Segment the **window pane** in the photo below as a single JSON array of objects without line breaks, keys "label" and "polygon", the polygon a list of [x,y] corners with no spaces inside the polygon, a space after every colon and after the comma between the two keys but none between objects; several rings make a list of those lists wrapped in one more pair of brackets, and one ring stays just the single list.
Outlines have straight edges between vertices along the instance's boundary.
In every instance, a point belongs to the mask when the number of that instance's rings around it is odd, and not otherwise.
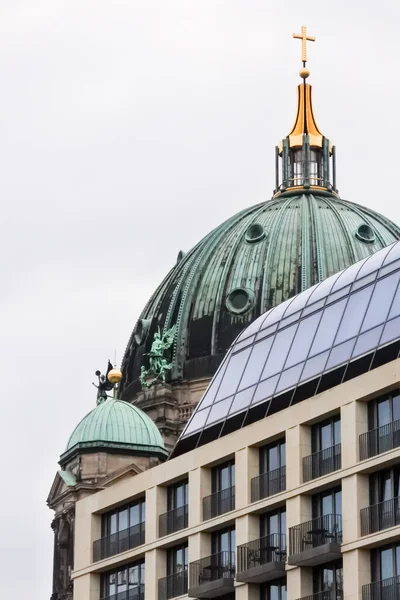
[{"label": "window pane", "polygon": [[230,414],[238,411],[250,405],[256,386],[251,387],[241,391],[236,394],[230,410]]},{"label": "window pane", "polygon": [[380,553],[381,578],[386,579],[390,578],[394,576],[393,567],[393,551],[390,547],[390,549],[382,550]]},{"label": "window pane", "polygon": [[271,471],[276,469],[280,466],[279,463],[279,446],[277,445],[269,447],[268,452],[268,470]]},{"label": "window pane", "polygon": [[321,448],[319,449],[323,450],[329,448],[333,445],[333,430],[332,423],[330,422],[320,427],[320,434]]},{"label": "window pane", "polygon": [[218,391],[221,382],[224,375],[229,362],[230,353],[229,352],[223,362],[205,394],[197,407],[198,408],[204,408],[212,404]]},{"label": "window pane", "polygon": [[378,427],[388,424],[392,421],[391,415],[390,404],[390,399],[386,399],[384,400],[379,402],[378,405]]},{"label": "window pane", "polygon": [[340,420],[336,420],[338,421],[334,421],[334,426],[333,424],[334,430],[334,437],[333,441],[334,445],[341,443],[341,424]]},{"label": "window pane", "polygon": [[282,369],[284,363],[295,333],[297,328],[297,323],[277,333],[262,374],[262,380],[276,373]]},{"label": "window pane", "polygon": [[321,311],[300,321],[295,337],[286,362],[285,368],[289,367],[301,361],[306,359],[312,342],[319,323],[322,316],[322,311]]},{"label": "window pane", "polygon": [[184,432],[186,436],[187,435],[203,427],[204,425],[210,410],[211,409],[207,408],[206,409],[195,412],[188,425]]},{"label": "window pane", "polygon": [[123,509],[125,510],[120,511],[119,516],[119,532],[128,528],[128,509]]},{"label": "window pane", "polygon": [[337,331],[347,300],[346,298],[337,303],[329,306],[324,310],[311,350],[311,355],[317,354],[331,347]]},{"label": "window pane", "polygon": [[268,356],[274,337],[272,336],[254,345],[244,373],[239,385],[239,389],[242,389],[250,385],[258,382]]},{"label": "window pane", "polygon": [[110,526],[109,534],[113,534],[117,532],[117,513],[115,513],[110,516],[109,526]]},{"label": "window pane", "polygon": [[279,382],[275,391],[275,394],[296,385],[298,383],[301,373],[303,369],[304,363],[301,363],[283,372],[282,373]]},{"label": "window pane", "polygon": [[300,381],[304,381],[315,376],[319,374],[324,370],[328,356],[329,352],[327,351],[314,357],[306,361]]},{"label": "window pane", "polygon": [[400,419],[400,395],[397,395],[393,396],[392,405],[393,403],[393,421],[396,421]]},{"label": "window pane", "polygon": [[130,527],[134,526],[140,523],[140,514],[139,504],[136,504],[130,508]]},{"label": "window pane", "polygon": [[343,271],[338,278],[331,289],[331,294],[337,290],[342,288],[355,280],[361,268],[367,259],[367,257],[351,266]]},{"label": "window pane", "polygon": [[340,272],[328,278],[319,284],[311,295],[307,304],[307,306],[327,296],[331,290],[336,280],[337,280],[341,273]]},{"label": "window pane", "polygon": [[326,367],[326,369],[329,369],[348,361],[351,357],[356,338],[343,343],[333,348],[329,357]]},{"label": "window pane", "polygon": [[219,390],[218,389],[216,400],[221,399],[233,394],[236,390],[251,351],[252,347],[249,347],[235,355],[231,356],[228,366],[222,380]]},{"label": "window pane", "polygon": [[392,306],[391,306],[388,318],[391,319],[392,317],[399,316],[400,314],[400,286],[396,289],[396,293],[393,300]]},{"label": "window pane", "polygon": [[400,336],[400,317],[397,317],[386,323],[380,342],[380,346],[381,345],[396,339]]},{"label": "window pane", "polygon": [[213,422],[220,420],[228,415],[230,406],[233,398],[233,395],[231,397],[216,403],[212,406],[210,412],[209,417],[207,421],[207,425]]},{"label": "window pane", "polygon": [[384,260],[390,249],[390,247],[386,247],[381,250],[371,255],[361,268],[356,278],[360,278],[378,269],[382,264]]},{"label": "window pane", "polygon": [[359,356],[364,353],[368,351],[377,347],[383,330],[383,325],[381,325],[364,333],[358,337],[357,342],[354,348],[353,353],[353,357]]},{"label": "window pane", "polygon": [[385,278],[377,282],[362,326],[362,331],[369,329],[385,321],[395,292],[399,281],[399,277],[397,273],[396,274]]},{"label": "window pane", "polygon": [[273,394],[279,377],[279,375],[275,375],[275,376],[268,379],[262,382],[258,385],[252,401],[252,405],[258,402],[268,398]]},{"label": "window pane", "polygon": [[286,443],[284,442],[279,445],[280,447],[280,466],[282,466],[286,465]]},{"label": "window pane", "polygon": [[358,334],[369,301],[373,290],[372,285],[351,295],[348,301],[337,336],[335,340],[335,344],[342,342]]}]

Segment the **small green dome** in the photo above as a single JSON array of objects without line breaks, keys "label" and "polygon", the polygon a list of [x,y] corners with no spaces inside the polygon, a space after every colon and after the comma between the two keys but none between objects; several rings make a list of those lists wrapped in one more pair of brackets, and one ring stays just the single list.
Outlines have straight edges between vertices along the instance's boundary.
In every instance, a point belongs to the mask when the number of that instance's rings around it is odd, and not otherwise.
[{"label": "small green dome", "polygon": [[79,451],[85,450],[90,452],[101,450],[115,450],[149,456],[155,456],[163,459],[168,456],[160,433],[156,426],[149,416],[132,404],[116,399],[108,399],[96,407],[82,419],[73,432],[68,441],[66,449],[59,460],[63,464]]}]

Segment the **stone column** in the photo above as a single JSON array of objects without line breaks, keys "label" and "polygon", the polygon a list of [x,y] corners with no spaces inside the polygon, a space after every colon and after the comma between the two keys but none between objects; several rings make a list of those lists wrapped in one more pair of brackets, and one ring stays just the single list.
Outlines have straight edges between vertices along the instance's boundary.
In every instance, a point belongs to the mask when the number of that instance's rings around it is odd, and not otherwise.
[{"label": "stone column", "polygon": [[311,454],[311,431],[309,426],[297,425],[286,431],[286,486],[288,490],[296,488],[302,483],[302,458]]},{"label": "stone column", "polygon": [[343,540],[344,544],[355,541],[361,536],[360,525],[360,509],[367,507],[369,504],[369,478],[367,474],[358,473],[342,479],[342,518]]},{"label": "stone column", "polygon": [[370,554],[368,550],[362,549],[358,549],[343,553],[343,570],[344,592],[344,597],[347,600],[362,600],[362,586],[371,583],[371,577]]},{"label": "stone column", "polygon": [[365,433],[368,429],[368,404],[364,402],[353,401],[341,407],[341,422],[342,468],[347,468],[356,464],[359,460],[359,438],[360,434]]},{"label": "stone column", "polygon": [[202,510],[203,497],[207,496],[211,494],[211,471],[207,468],[200,467],[189,472],[189,527],[192,527],[201,524],[203,519]]},{"label": "stone column", "polygon": [[166,551],[162,549],[155,549],[145,553],[145,592],[146,598],[150,598],[153,600],[158,600],[158,580],[166,576]]},{"label": "stone column", "polygon": [[286,573],[287,577],[287,598],[291,600],[302,598],[306,596],[312,595],[313,591],[312,569],[303,567],[296,567],[292,568],[289,568]]},{"label": "stone column", "polygon": [[145,538],[146,544],[156,541],[158,539],[159,531],[159,516],[165,512],[166,512],[167,502],[166,500],[167,496],[167,488],[160,486],[154,486],[146,491],[146,521]]},{"label": "stone column", "polygon": [[247,447],[240,450],[235,453],[235,476],[236,480],[235,499],[235,504],[236,508],[246,507],[251,501],[251,479],[259,475],[259,448]]},{"label": "stone column", "polygon": [[235,600],[260,600],[260,589],[259,585],[255,584],[242,584],[235,587]]},{"label": "stone column", "polygon": [[76,578],[74,581],[74,600],[99,600],[100,596],[100,574],[95,573],[91,573]]}]

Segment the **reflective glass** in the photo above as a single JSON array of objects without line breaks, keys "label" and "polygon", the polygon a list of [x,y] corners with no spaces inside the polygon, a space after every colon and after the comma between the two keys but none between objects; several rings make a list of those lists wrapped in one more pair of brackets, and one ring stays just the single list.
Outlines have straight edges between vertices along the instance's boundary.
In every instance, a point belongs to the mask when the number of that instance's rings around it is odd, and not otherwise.
[{"label": "reflective glass", "polygon": [[372,349],[376,348],[379,342],[383,329],[383,324],[366,332],[359,336],[356,344],[353,351],[353,357],[359,356]]},{"label": "reflective glass", "polygon": [[247,327],[242,332],[237,339],[237,343],[238,342],[256,333],[260,328],[262,324],[265,319],[265,314],[263,314],[259,317]]},{"label": "reflective glass", "polygon": [[207,424],[214,422],[226,417],[228,415],[230,406],[233,398],[233,396],[229,397],[224,400],[214,403],[210,411],[209,416],[207,420]]},{"label": "reflective glass", "polygon": [[335,340],[335,345],[358,334],[373,290],[373,285],[362,289],[350,296]]},{"label": "reflective glass", "polygon": [[400,337],[400,317],[399,317],[387,322],[384,327],[384,330],[380,341],[380,345],[387,343],[396,339]]},{"label": "reflective glass", "polygon": [[236,412],[250,405],[256,386],[251,387],[241,391],[236,394],[232,405],[230,411],[230,413]]},{"label": "reflective glass", "polygon": [[325,304],[326,300],[325,298],[323,299],[318,301],[309,306],[308,306],[303,310],[302,315],[304,317],[311,313],[312,313],[323,307]]},{"label": "reflective glass", "polygon": [[286,359],[287,354],[289,350],[298,325],[297,323],[283,330],[282,330],[276,334],[274,341],[262,374],[262,378],[264,379],[276,373],[281,370]]},{"label": "reflective glass", "polygon": [[294,313],[286,317],[285,317],[279,322],[278,329],[284,328],[295,321],[299,320],[300,315],[300,311],[296,312],[298,313]]},{"label": "reflective glass", "polygon": [[235,353],[246,347],[250,345],[254,342],[255,336],[255,335],[252,336],[242,341],[235,344],[234,345],[232,348],[232,353]]},{"label": "reflective glass", "polygon": [[351,356],[355,341],[355,338],[352,339],[337,346],[332,349],[325,369],[329,369],[333,367],[341,364],[348,361]]},{"label": "reflective glass", "polygon": [[330,294],[326,300],[326,305],[331,304],[333,303],[342,297],[349,294],[350,289],[350,285],[347,286],[335,292]]},{"label": "reflective glass", "polygon": [[282,317],[289,304],[293,301],[293,298],[292,298],[280,304],[270,311],[267,315],[262,325],[261,329],[265,329],[265,328],[273,323],[277,323]]},{"label": "reflective glass", "polygon": [[293,367],[286,370],[282,372],[279,382],[275,391],[275,394],[296,385],[299,380],[304,364],[300,363]]},{"label": "reflective glass", "polygon": [[342,271],[340,275],[334,284],[332,288],[330,293],[334,293],[335,291],[340,289],[347,285],[355,280],[360,269],[369,257],[367,257],[352,265],[343,271]]},{"label": "reflective glass", "polygon": [[195,411],[184,432],[186,435],[193,432],[203,427],[206,421],[210,409],[208,408],[199,411]]},{"label": "reflective glass", "polygon": [[389,273],[399,269],[400,267],[400,259],[392,263],[390,263],[380,269],[379,274],[380,277],[382,277]]},{"label": "reflective glass", "polygon": [[228,364],[231,353],[229,350],[224,360],[216,374],[210,384],[205,394],[196,409],[202,409],[212,404],[213,402],[226,369]]},{"label": "reflective glass", "polygon": [[276,323],[266,328],[261,330],[256,336],[256,341],[257,341],[266,337],[270,335],[275,332],[278,326],[278,323]]},{"label": "reflective glass", "polygon": [[301,320],[298,328],[285,365],[285,368],[289,367],[307,358],[310,348],[312,342],[320,320],[322,316],[322,310],[321,312],[316,313],[305,319]]},{"label": "reflective glass", "polygon": [[388,264],[395,260],[400,258],[400,245],[396,242],[387,247],[389,248],[389,249],[388,253],[385,258],[383,262],[383,266]]},{"label": "reflective glass", "polygon": [[357,276],[357,280],[358,279],[380,268],[385,258],[389,251],[390,247],[386,247],[371,255],[361,268]]},{"label": "reflective glass", "polygon": [[[388,317],[389,320],[393,317],[400,315],[400,285],[399,285],[396,291],[390,310]],[[400,275],[399,278],[400,280]]]},{"label": "reflective glass", "polygon": [[311,350],[311,355],[319,353],[331,347],[337,331],[347,300],[347,298],[335,304],[331,305],[324,310]]},{"label": "reflective glass", "polygon": [[314,291],[319,284],[317,284],[308,289],[294,297],[292,302],[286,311],[284,316],[285,318],[290,315],[303,308],[306,304],[309,297]]},{"label": "reflective glass", "polygon": [[257,387],[257,389],[253,398],[252,403],[253,404],[268,398],[273,394],[279,377],[279,375],[275,375],[275,376],[268,379],[260,383]]},{"label": "reflective glass", "polygon": [[239,390],[245,388],[254,383],[258,382],[271,348],[272,342],[274,341],[274,337],[269,337],[254,345],[248,362],[242,378],[239,385]]},{"label": "reflective glass", "polygon": [[361,331],[365,331],[385,321],[389,311],[399,280],[399,274],[394,274],[377,281],[372,297],[365,316]]},{"label": "reflective glass", "polygon": [[342,274],[340,272],[328,278],[319,284],[309,298],[308,303],[307,301],[307,306],[321,299],[326,297],[330,292],[334,284],[338,278]]},{"label": "reflective glass", "polygon": [[326,351],[306,361],[303,372],[301,376],[300,381],[304,381],[315,376],[319,374],[324,370],[326,362],[328,357],[329,351]]},{"label": "reflective glass", "polygon": [[355,291],[360,288],[363,287],[369,283],[373,282],[376,278],[379,272],[377,271],[376,271],[354,282],[352,286],[352,291]]},{"label": "reflective glass", "polygon": [[231,356],[228,366],[217,393],[216,400],[224,398],[232,394],[236,391],[238,385],[250,354],[252,347],[249,347],[235,355]]}]

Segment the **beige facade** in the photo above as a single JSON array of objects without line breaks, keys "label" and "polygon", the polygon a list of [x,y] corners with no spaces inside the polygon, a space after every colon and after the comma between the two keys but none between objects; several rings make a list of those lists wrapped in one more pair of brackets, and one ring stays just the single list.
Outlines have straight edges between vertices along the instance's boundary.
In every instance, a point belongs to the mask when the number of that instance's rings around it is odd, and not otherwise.
[{"label": "beige facade", "polygon": [[[362,587],[371,582],[371,550],[400,539],[400,526],[389,526],[369,535],[361,535],[360,510],[369,506],[370,475],[400,462],[400,447],[392,449],[360,461],[359,436],[368,431],[368,403],[378,397],[397,389],[400,383],[400,358],[387,364],[219,439],[136,475],[114,480],[103,489],[77,502],[75,518],[74,600],[100,600],[104,595],[101,588],[101,575],[142,558],[145,564],[144,596],[146,600],[160,600],[157,582],[167,574],[167,549],[188,541],[189,591],[192,564],[213,553],[211,542],[213,533],[228,526],[235,526],[237,547],[260,538],[260,520],[263,514],[280,507],[286,507],[287,531],[287,549],[281,576],[286,578],[287,600],[307,597],[316,592],[313,587],[315,564],[322,559],[309,551],[300,556],[290,549],[290,528],[313,519],[312,497],[321,491],[340,486],[342,495],[342,542],[339,548],[339,556],[327,555],[327,562],[333,558],[343,561],[343,594],[331,597],[349,600],[362,599]],[[145,543],[93,563],[93,543],[102,536],[102,516],[111,510],[143,497],[146,501]],[[342,467],[307,482],[303,482],[303,459],[312,453],[311,430],[314,424],[334,415],[340,415]],[[260,475],[259,448],[275,440],[286,439],[286,489],[251,503],[251,480]],[[203,520],[203,498],[211,494],[212,488],[211,474],[213,466],[234,460],[236,474],[235,509],[207,520]],[[163,537],[159,536],[159,516],[167,511],[167,486],[188,477],[188,527]],[[237,556],[234,592],[236,600],[259,600],[261,583],[239,581]],[[321,551],[332,551],[334,544],[321,544]],[[222,597],[214,590],[214,597]]]}]

